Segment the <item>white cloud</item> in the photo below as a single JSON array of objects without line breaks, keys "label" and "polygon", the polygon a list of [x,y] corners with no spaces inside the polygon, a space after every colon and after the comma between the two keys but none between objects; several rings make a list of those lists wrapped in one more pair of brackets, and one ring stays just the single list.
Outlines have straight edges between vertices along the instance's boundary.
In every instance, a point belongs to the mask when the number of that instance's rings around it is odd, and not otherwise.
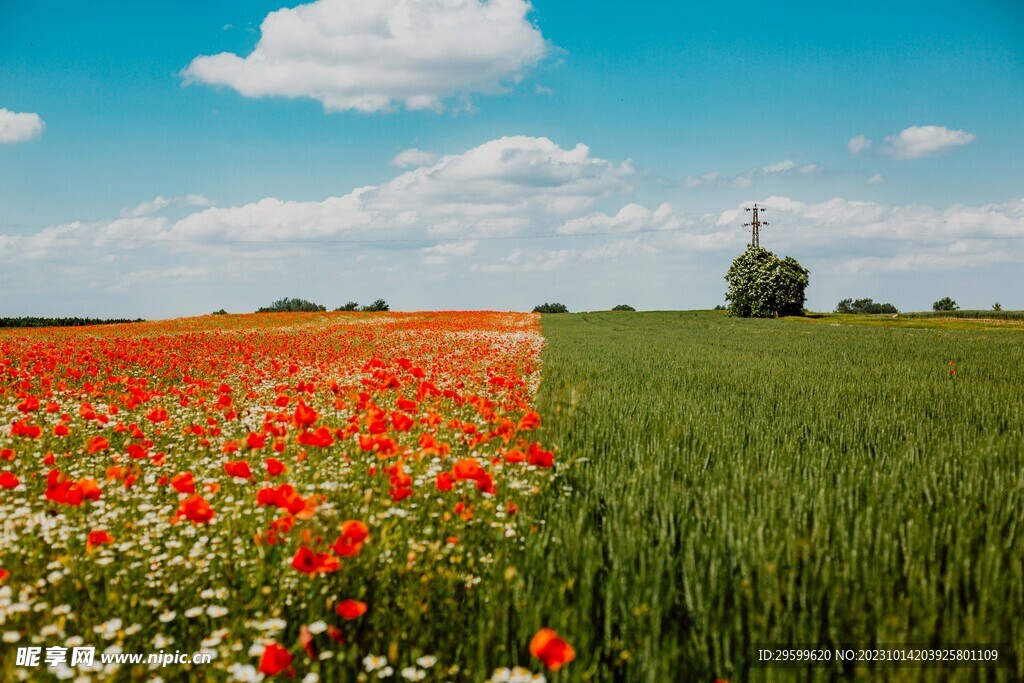
[{"label": "white cloud", "polygon": [[877,173],[869,177],[865,182],[869,185],[879,185],[885,183],[885,179],[881,173]]},{"label": "white cloud", "polygon": [[216,202],[200,194],[189,194],[179,198],[179,199],[187,205],[201,207],[208,207],[216,205]]},{"label": "white cloud", "polygon": [[[203,196],[156,197],[106,221],[65,223],[32,234],[0,235],[0,264],[16,291],[17,314],[97,313],[156,317],[163,312],[176,315],[212,309],[251,310],[274,299],[295,294],[332,306],[384,297],[396,308],[508,307],[523,310],[545,300],[563,301],[574,308],[608,306],[625,301],[647,308],[695,307],[721,302],[721,276],[748,239],[746,202],[716,214],[690,213],[666,201],[641,203],[631,187],[644,179],[629,162],[599,158],[585,145],[561,146],[546,138],[504,137],[395,175],[391,180],[318,201],[296,201],[271,197],[240,206],[215,207]],[[838,197],[822,202],[805,202],[792,197],[756,198],[768,211],[761,243],[780,254],[793,254],[813,271],[812,286],[827,287],[828,306],[849,293],[838,290],[868,273],[877,288],[903,273],[915,283],[934,271],[951,284],[999,279],[999,288],[1024,291],[1024,283],[1009,264],[1024,260],[1024,199],[984,206],[891,205]],[[799,174],[799,165],[779,173]]]},{"label": "white cloud", "polygon": [[926,126],[912,126],[907,128],[895,135],[887,136],[882,152],[893,159],[908,159],[925,157],[943,152],[956,147],[966,145],[977,138],[974,134],[961,130],[953,130],[940,126],[930,125]]},{"label": "white cloud", "polygon": [[640,230],[670,230],[678,228],[682,223],[670,203],[662,203],[654,212],[641,204],[631,203],[624,206],[613,216],[600,212],[568,220],[557,229],[558,234],[574,234],[632,232]]},{"label": "white cloud", "polygon": [[793,160],[787,159],[760,167],[752,168],[745,172],[733,177],[726,177],[715,171],[708,172],[698,176],[689,176],[681,183],[685,187],[691,189],[707,185],[737,189],[743,189],[751,186],[756,178],[768,176],[782,177],[794,175],[813,175],[823,171],[823,166],[814,163],[798,166]]},{"label": "white cloud", "polygon": [[848,151],[851,156],[855,156],[867,149],[874,143],[864,135],[857,135],[849,140],[847,147]]},{"label": "white cloud", "polygon": [[884,255],[849,258],[841,261],[836,268],[837,273],[863,276],[893,273],[945,272],[995,266],[1000,264],[1015,263],[1019,257],[1001,250],[992,249],[990,244],[957,242],[947,245],[926,247],[922,250],[901,253],[893,256]]},{"label": "white cloud", "polygon": [[30,140],[41,135],[45,124],[39,115],[35,113],[24,113],[14,112],[4,108],[0,108],[0,144],[16,143]]},{"label": "white cloud", "polygon": [[191,194],[169,199],[162,196],[158,196],[151,200],[145,201],[131,208],[126,207],[121,209],[120,214],[121,218],[136,218],[160,213],[174,205],[205,208],[215,206],[215,202],[199,194]]},{"label": "white cloud", "polygon": [[[185,244],[197,241],[258,242],[284,243],[290,241],[340,238],[368,240],[397,238],[444,241],[446,237],[507,236],[538,232],[549,233],[567,221],[593,209],[599,202],[629,193],[636,172],[630,162],[613,162],[594,156],[585,144],[564,148],[548,139],[519,136],[494,139],[460,154],[445,155],[430,165],[409,170],[380,185],[360,187],[344,195],[329,197],[320,201],[294,201],[268,197],[242,206],[216,207],[201,194],[172,199],[159,197],[122,210],[120,219],[90,224],[72,223],[45,230],[39,235],[46,239],[64,238],[162,240]],[[181,216],[169,215],[171,207],[183,208],[187,205],[198,209]]]},{"label": "white cloud", "polygon": [[440,256],[467,256],[473,253],[476,249],[478,243],[477,240],[468,240],[460,242],[448,242],[421,249],[423,253]]},{"label": "white cloud", "polygon": [[719,173],[715,171],[711,171],[698,176],[688,176],[686,180],[683,181],[683,185],[688,188],[695,188],[703,185],[716,183],[719,178]]},{"label": "white cloud", "polygon": [[548,45],[538,28],[529,20],[530,3],[523,0],[317,0],[310,3],[270,12],[261,23],[262,36],[252,53],[244,58],[231,52],[196,57],[183,72],[185,82],[229,86],[247,97],[285,96],[318,99],[327,111],[352,110],[367,112],[391,111],[400,105],[411,110],[442,110],[447,99],[501,93],[547,55]]},{"label": "white cloud", "polygon": [[152,200],[143,202],[132,208],[123,207],[120,213],[122,218],[139,217],[149,215],[157,212],[167,207],[171,204],[171,200],[158,196]]},{"label": "white cloud", "polygon": [[780,161],[763,167],[759,170],[763,174],[776,174],[788,171],[796,167],[795,161],[787,160]]},{"label": "white cloud", "polygon": [[[790,244],[838,245],[844,242],[861,242],[868,240],[878,243],[898,242],[916,245],[946,245],[965,239],[981,242],[993,240],[1007,240],[1006,248],[1012,248],[1017,239],[1024,239],[1024,198],[1005,203],[970,207],[956,203],[942,210],[925,205],[889,205],[866,201],[850,200],[837,197],[820,203],[805,203],[785,197],[772,196],[758,202],[769,209],[767,218],[773,224],[770,229],[773,239]],[[752,202],[745,202],[737,207],[721,213],[717,222],[720,226],[742,223],[744,208]]]},{"label": "white cloud", "polygon": [[574,250],[566,249],[532,252],[527,256],[523,250],[517,249],[502,257],[497,263],[473,264],[470,268],[471,272],[493,273],[520,272],[544,272],[557,270],[567,265],[577,254]]},{"label": "white cloud", "polygon": [[415,148],[411,148],[403,151],[396,155],[391,161],[391,165],[402,168],[409,167],[417,167],[429,165],[434,163],[438,160],[438,155],[432,152],[420,150]]}]

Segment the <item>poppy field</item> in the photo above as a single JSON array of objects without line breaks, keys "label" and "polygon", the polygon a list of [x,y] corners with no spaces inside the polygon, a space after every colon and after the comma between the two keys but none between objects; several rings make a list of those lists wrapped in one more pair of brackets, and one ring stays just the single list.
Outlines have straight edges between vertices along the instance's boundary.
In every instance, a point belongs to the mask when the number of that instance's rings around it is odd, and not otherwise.
[{"label": "poppy field", "polygon": [[[516,613],[532,569],[517,565],[527,540],[544,522],[531,514],[533,498],[551,484],[554,453],[535,437],[541,418],[534,409],[543,340],[536,315],[463,312],[459,314],[287,314],[226,316],[84,328],[11,331],[0,334],[0,405],[4,426],[0,442],[0,634],[1,678],[258,680],[272,675],[300,680],[424,680],[541,679],[574,658],[573,648],[545,623],[542,611]],[[16,666],[14,651],[32,645],[45,648],[95,645],[95,666]],[[210,664],[99,664],[99,653],[212,653]]]}]

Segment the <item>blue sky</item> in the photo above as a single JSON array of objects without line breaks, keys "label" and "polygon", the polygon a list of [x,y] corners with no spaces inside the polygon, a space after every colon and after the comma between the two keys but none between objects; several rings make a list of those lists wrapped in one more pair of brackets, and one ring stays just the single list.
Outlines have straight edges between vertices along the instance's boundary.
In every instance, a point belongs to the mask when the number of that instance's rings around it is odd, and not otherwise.
[{"label": "blue sky", "polygon": [[[395,308],[528,308],[556,298],[578,311],[628,302],[639,308],[698,308],[721,303],[727,264],[745,245],[738,208],[755,201],[770,205],[763,245],[796,257],[812,270],[809,307],[829,310],[839,298],[869,296],[915,311],[948,294],[967,307],[1024,308],[1020,258],[1024,257],[1024,118],[1019,114],[1024,73],[1024,8],[1012,1],[881,3],[601,3],[490,1],[321,0],[309,4],[251,1],[200,3],[0,3],[0,314],[185,316],[219,308],[247,311],[281,296],[303,296],[330,305],[385,296]],[[396,156],[408,149],[424,151],[410,165],[396,166]],[[857,151],[857,135],[871,142]]]}]

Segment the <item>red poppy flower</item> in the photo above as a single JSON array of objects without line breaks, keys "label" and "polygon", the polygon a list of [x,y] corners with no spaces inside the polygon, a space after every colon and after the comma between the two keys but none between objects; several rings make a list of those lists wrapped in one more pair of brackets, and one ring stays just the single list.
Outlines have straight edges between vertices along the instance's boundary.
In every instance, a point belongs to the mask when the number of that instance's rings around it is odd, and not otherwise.
[{"label": "red poppy flower", "polygon": [[94,546],[113,543],[114,539],[107,530],[96,530],[89,533],[87,539],[87,547],[90,548]]},{"label": "red poppy flower", "polygon": [[21,483],[17,476],[10,472],[2,472],[0,475],[0,487],[7,489],[12,489],[17,487]]},{"label": "red poppy flower", "polygon": [[451,473],[444,471],[436,474],[436,486],[439,491],[448,491],[452,490],[455,480]]},{"label": "red poppy flower", "polygon": [[173,488],[180,493],[191,494],[195,493],[195,484],[193,476],[191,472],[183,472],[171,477],[170,482]]},{"label": "red poppy flower", "polygon": [[146,415],[147,419],[155,423],[163,422],[169,420],[169,416],[167,410],[160,407],[155,408]]},{"label": "red poppy flower", "polygon": [[389,493],[395,503],[412,496],[414,493],[411,487],[393,487],[389,489]]},{"label": "red poppy flower", "polygon": [[98,435],[90,438],[87,445],[87,450],[89,454],[94,454],[98,452],[108,450],[109,446],[109,441],[103,436]]},{"label": "red poppy flower", "polygon": [[368,538],[369,530],[366,524],[360,521],[352,520],[347,520],[342,524],[341,531],[341,535],[331,547],[338,556],[343,557],[354,556],[359,554],[366,539]]},{"label": "red poppy flower", "polygon": [[519,431],[527,431],[535,429],[541,424],[541,419],[538,413],[534,412],[530,412],[523,416],[520,420],[517,427]]},{"label": "red poppy flower", "polygon": [[18,410],[24,413],[32,412],[38,410],[40,406],[40,402],[38,398],[33,396],[27,396],[21,403],[16,406]]},{"label": "red poppy flower", "polygon": [[239,460],[241,461],[229,461],[224,464],[224,469],[228,476],[244,479],[251,479],[253,475],[247,462]]},{"label": "red poppy flower", "polygon": [[262,673],[268,675],[274,675],[283,671],[289,668],[293,660],[292,654],[286,649],[275,643],[269,643],[265,647],[260,659],[258,670]]},{"label": "red poppy flower", "polygon": [[309,426],[315,423],[319,416],[317,412],[312,408],[308,406],[300,399],[294,413],[294,421],[297,426]]},{"label": "red poppy flower", "polygon": [[343,601],[336,606],[336,611],[343,619],[350,620],[356,619],[366,613],[367,609],[366,603],[360,601],[348,599]]},{"label": "red poppy flower", "polygon": [[102,489],[100,488],[98,483],[95,479],[87,478],[83,478],[75,484],[73,488],[81,492],[82,498],[93,500],[98,500],[101,496]]},{"label": "red poppy flower", "polygon": [[291,564],[297,570],[311,575],[318,573],[329,573],[339,570],[341,565],[339,561],[329,553],[318,553],[305,546],[300,546],[293,557]]},{"label": "red poppy flower", "polygon": [[299,436],[297,440],[300,444],[325,448],[330,447],[334,442],[333,438],[329,429],[322,426],[314,431],[303,431]]},{"label": "red poppy flower", "polygon": [[24,421],[17,421],[12,424],[9,434],[12,436],[20,436],[34,439],[39,437],[42,431],[40,425],[31,425]]},{"label": "red poppy flower", "polygon": [[542,468],[551,468],[553,465],[554,457],[552,452],[543,449],[537,444],[531,444],[529,448],[529,464]]},{"label": "red poppy flower", "polygon": [[201,495],[193,495],[181,502],[179,506],[179,512],[178,514],[197,524],[202,523],[209,523],[216,514],[208,502]]},{"label": "red poppy flower", "polygon": [[485,472],[475,458],[465,458],[455,462],[454,472],[455,478],[459,480],[471,479],[475,479]]},{"label": "red poppy flower", "polygon": [[558,636],[556,632],[549,628],[542,628],[534,636],[530,644],[530,650],[531,654],[541,660],[546,667],[553,671],[557,671],[564,665],[574,660],[575,652],[571,645]]},{"label": "red poppy flower", "polygon": [[396,431],[409,431],[415,424],[413,419],[404,413],[395,411],[397,412],[392,412],[390,417],[392,426]]}]

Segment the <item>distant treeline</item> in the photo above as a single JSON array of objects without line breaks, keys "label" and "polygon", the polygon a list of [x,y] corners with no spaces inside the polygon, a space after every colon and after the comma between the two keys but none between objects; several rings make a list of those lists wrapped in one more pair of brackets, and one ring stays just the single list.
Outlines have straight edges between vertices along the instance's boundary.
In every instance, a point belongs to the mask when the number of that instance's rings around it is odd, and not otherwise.
[{"label": "distant treeline", "polygon": [[894,314],[899,312],[896,307],[891,304],[887,303],[874,302],[871,298],[858,299],[846,298],[839,302],[835,310],[836,313],[862,314]]},{"label": "distant treeline", "polygon": [[975,319],[1018,320],[1024,320],[1024,311],[965,310],[955,310],[951,311],[941,311],[923,312],[903,313],[899,314],[901,318],[942,318]]},{"label": "distant treeline", "polygon": [[70,327],[144,322],[144,319],[105,319],[72,317],[60,318],[30,317],[0,318],[0,328],[23,328],[46,327]]},{"label": "distant treeline", "polygon": [[[256,313],[303,312],[326,312],[326,307],[304,299],[286,297],[273,302],[270,306],[257,308]],[[348,311],[375,312],[385,312],[391,310],[385,299],[377,299],[373,303],[360,306],[356,301],[350,301],[343,306],[334,309],[335,312]],[[213,314],[222,314],[227,312],[222,309]]]}]

